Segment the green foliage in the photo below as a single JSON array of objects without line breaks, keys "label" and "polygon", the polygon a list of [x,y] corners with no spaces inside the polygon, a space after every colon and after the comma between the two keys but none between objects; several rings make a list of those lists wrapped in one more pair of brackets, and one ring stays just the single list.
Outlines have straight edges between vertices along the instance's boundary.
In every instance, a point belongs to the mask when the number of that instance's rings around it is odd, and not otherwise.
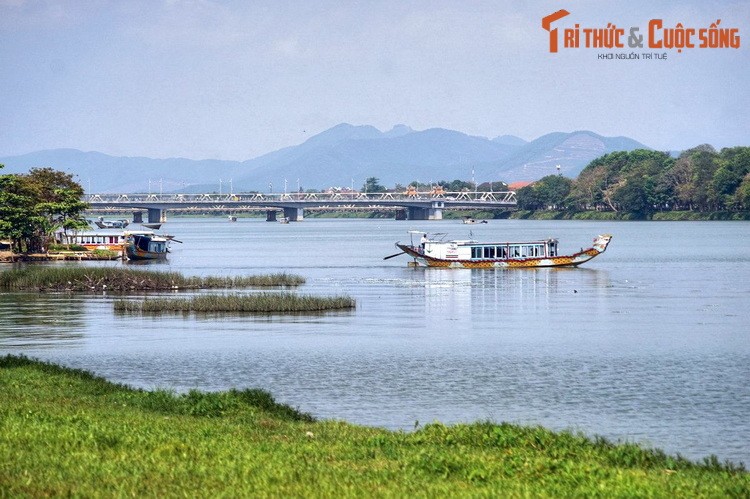
[{"label": "green foliage", "polygon": [[82,215],[88,205],[80,200],[84,190],[73,180],[71,175],[48,168],[37,168],[24,175],[16,174],[0,175],[0,237],[10,238],[15,252],[43,252],[54,231],[61,229],[78,229],[88,227]]},{"label": "green foliage", "polygon": [[247,390],[207,393],[194,390],[179,395],[166,390],[144,391],[113,384],[89,373],[15,356],[0,357],[0,430],[0,497],[71,496],[75,497],[128,496],[172,497],[186,495],[252,497],[749,497],[750,477],[741,465],[723,463],[713,455],[698,463],[632,444],[615,443],[568,432],[555,433],[543,428],[481,422],[451,426],[435,423],[409,433],[362,427],[334,421],[315,421],[312,416],[277,402],[264,390]]},{"label": "green foliage", "polygon": [[702,145],[683,152],[679,158],[671,158],[668,153],[646,150],[622,151],[610,153],[591,162],[575,180],[566,185],[549,185],[553,175],[517,191],[519,208],[526,210],[571,210],[579,212],[604,212],[625,213],[630,219],[652,219],[660,212],[676,210],[695,210],[701,212],[746,211],[750,205],[750,147],[727,148],[719,152],[709,145]]},{"label": "green foliage", "polygon": [[151,298],[139,301],[127,300],[118,300],[113,303],[115,312],[142,313],[182,312],[205,313],[278,313],[319,312],[329,310],[351,309],[355,307],[355,300],[346,296],[325,297],[287,293],[256,293],[250,294],[199,295],[188,298],[167,298],[159,299]]},{"label": "green foliage", "polygon": [[441,186],[445,191],[452,192],[470,191],[474,191],[475,187],[473,183],[457,179],[452,181],[438,181],[437,185]]},{"label": "green foliage", "polygon": [[549,175],[530,185],[522,188],[517,191],[517,200],[519,209],[526,210],[557,210],[566,208],[567,199],[572,187],[573,181],[565,177],[558,175]]},{"label": "green foliage", "polygon": [[379,179],[375,177],[367,177],[361,191],[369,193],[374,193],[385,192],[387,189],[379,183]]}]

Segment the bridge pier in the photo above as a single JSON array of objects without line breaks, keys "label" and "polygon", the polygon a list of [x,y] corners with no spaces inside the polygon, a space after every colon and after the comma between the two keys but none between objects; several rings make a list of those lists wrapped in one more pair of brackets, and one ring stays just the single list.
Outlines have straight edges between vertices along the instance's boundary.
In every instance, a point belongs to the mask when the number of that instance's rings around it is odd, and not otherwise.
[{"label": "bridge pier", "polygon": [[275,210],[267,210],[266,213],[266,221],[269,222],[276,222],[277,220],[277,211]]},{"label": "bridge pier", "polygon": [[166,216],[166,210],[159,208],[148,208],[148,223],[164,223],[167,221]]},{"label": "bridge pier", "polygon": [[139,223],[139,224],[143,222],[143,212],[139,211],[135,211],[134,213],[133,211],[133,223]]},{"label": "bridge pier", "polygon": [[442,210],[444,207],[444,201],[433,201],[430,207],[421,207],[409,206],[406,208],[407,212],[407,220],[442,220]]},{"label": "bridge pier", "polygon": [[284,207],[284,217],[290,221],[302,221],[304,217],[304,212],[303,208],[293,207]]}]

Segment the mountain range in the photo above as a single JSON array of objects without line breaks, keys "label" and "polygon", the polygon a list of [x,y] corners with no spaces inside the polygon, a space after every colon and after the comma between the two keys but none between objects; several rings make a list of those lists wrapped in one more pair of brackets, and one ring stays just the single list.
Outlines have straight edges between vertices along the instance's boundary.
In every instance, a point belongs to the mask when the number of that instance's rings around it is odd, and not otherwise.
[{"label": "mountain range", "polygon": [[121,157],[72,149],[44,150],[16,156],[0,157],[0,163],[6,166],[0,173],[24,173],[34,167],[50,167],[73,174],[87,192],[186,192],[295,191],[299,189],[322,189],[335,186],[360,188],[367,177],[377,177],[383,186],[406,185],[415,180],[422,182],[459,179],[479,182],[503,180],[507,182],[535,180],[558,172],[573,179],[592,160],[606,153],[622,150],[627,151],[648,147],[628,137],[604,137],[591,131],[559,132],[550,133],[528,142],[511,134],[490,139],[439,128],[416,131],[405,125],[397,125],[385,133],[370,125],[357,126],[343,123],[317,134],[301,144],[284,148],[246,161],[196,160],[181,158],[158,159],[143,157]]}]

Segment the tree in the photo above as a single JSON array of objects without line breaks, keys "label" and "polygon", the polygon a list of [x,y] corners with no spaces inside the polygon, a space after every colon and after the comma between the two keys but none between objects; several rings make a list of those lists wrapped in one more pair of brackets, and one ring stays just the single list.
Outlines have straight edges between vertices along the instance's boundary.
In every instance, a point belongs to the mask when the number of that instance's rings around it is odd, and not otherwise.
[{"label": "tree", "polygon": [[383,186],[379,184],[379,179],[375,177],[368,177],[365,182],[362,188],[363,192],[374,193],[385,192],[387,189]]},{"label": "tree", "polygon": [[544,208],[543,202],[540,198],[538,192],[534,189],[533,185],[528,185],[517,190],[516,195],[518,209],[529,210],[538,210]]},{"label": "tree", "polygon": [[56,230],[82,229],[88,226],[83,217],[83,212],[89,206],[80,200],[84,189],[73,180],[71,175],[48,168],[33,169],[27,174],[0,175],[0,236],[10,238],[15,252],[37,252],[44,251],[45,246]]},{"label": "tree", "polygon": [[537,191],[539,199],[547,209],[563,209],[566,204],[566,200],[571,190],[573,181],[560,175],[549,175],[541,179],[533,184],[533,189]]}]

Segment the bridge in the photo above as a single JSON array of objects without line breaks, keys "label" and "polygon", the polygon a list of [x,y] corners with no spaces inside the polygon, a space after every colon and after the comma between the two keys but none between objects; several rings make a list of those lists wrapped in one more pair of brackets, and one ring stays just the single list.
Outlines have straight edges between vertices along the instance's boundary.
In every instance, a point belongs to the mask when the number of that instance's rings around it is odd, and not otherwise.
[{"label": "bridge", "polygon": [[142,222],[143,212],[147,211],[149,223],[165,222],[167,209],[214,211],[226,212],[236,210],[258,209],[267,211],[267,221],[275,221],[277,212],[281,210],[288,221],[302,221],[305,208],[358,209],[377,209],[390,208],[403,209],[408,220],[441,220],[443,209],[511,209],[516,207],[516,196],[514,191],[490,192],[446,192],[439,188],[428,191],[420,191],[410,188],[403,192],[366,193],[353,191],[310,193],[283,193],[173,194],[89,194],[82,199],[89,204],[92,210],[124,209],[134,211],[134,222]]}]

